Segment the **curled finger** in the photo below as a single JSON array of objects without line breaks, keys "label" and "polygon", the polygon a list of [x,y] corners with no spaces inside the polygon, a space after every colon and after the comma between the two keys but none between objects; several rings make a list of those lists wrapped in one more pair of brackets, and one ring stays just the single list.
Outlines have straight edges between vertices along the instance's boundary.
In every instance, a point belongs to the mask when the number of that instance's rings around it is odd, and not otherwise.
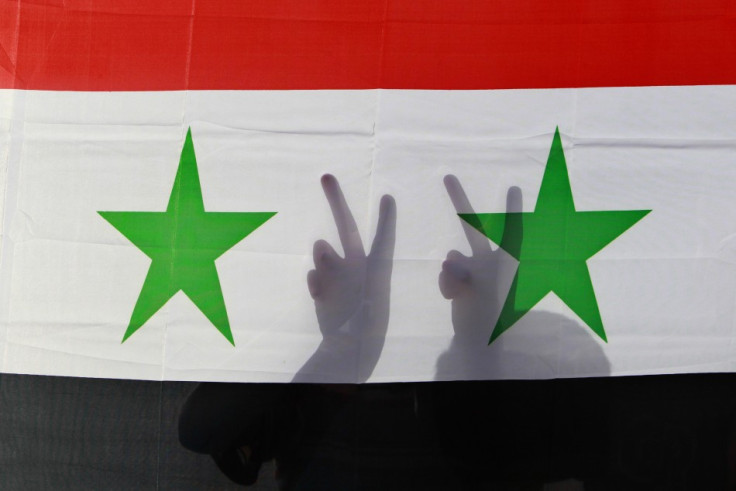
[{"label": "curled finger", "polygon": [[313,247],[313,258],[316,269],[333,269],[337,268],[341,259],[339,255],[329,243],[323,240],[317,240]]},{"label": "curled finger", "polygon": [[321,292],[321,284],[320,277],[319,273],[315,270],[310,270],[307,275],[307,279],[308,289],[312,298],[316,299],[320,296]]}]

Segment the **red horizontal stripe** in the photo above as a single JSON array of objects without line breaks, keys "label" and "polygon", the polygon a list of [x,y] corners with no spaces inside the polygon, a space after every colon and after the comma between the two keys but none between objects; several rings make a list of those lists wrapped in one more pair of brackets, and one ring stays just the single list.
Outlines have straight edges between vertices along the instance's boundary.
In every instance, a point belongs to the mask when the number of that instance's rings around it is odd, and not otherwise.
[{"label": "red horizontal stripe", "polygon": [[131,90],[278,89],[479,89],[721,84],[736,84],[736,3],[731,0],[441,0],[155,0],[0,0],[0,88],[109,91]]}]

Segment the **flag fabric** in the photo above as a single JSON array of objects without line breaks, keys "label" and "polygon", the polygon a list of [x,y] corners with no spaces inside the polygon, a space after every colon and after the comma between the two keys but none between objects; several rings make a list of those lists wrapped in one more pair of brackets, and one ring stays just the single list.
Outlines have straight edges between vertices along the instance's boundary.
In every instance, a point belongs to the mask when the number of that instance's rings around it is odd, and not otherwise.
[{"label": "flag fabric", "polygon": [[0,365],[2,372],[158,380],[364,382],[565,377],[734,371],[736,300],[736,7],[726,0],[507,2],[364,1],[126,2],[4,2],[0,7],[0,180],[3,197],[0,264]]}]

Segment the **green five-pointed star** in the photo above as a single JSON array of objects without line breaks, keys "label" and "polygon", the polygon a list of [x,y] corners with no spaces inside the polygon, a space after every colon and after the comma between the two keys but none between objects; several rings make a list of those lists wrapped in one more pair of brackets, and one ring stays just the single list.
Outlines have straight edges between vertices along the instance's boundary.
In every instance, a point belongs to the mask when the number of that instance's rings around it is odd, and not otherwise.
[{"label": "green five-pointed star", "polygon": [[216,259],[272,217],[274,212],[247,213],[243,212],[206,212],[204,208],[192,137],[189,129],[181,154],[179,165],[166,212],[132,212],[102,211],[98,213],[148,256],[152,261],[123,339],[123,342],[147,322],[163,305],[179,291],[183,291],[230,343],[234,345],[223,296],[215,263]]},{"label": "green five-pointed star", "polygon": [[504,213],[460,214],[462,218],[517,259],[519,264],[508,295],[490,338],[489,344],[510,327],[552,291],[601,338],[607,340],[586,262],[591,257],[646,215],[650,210],[612,211],[576,211],[559,133],[556,129],[534,212]]}]

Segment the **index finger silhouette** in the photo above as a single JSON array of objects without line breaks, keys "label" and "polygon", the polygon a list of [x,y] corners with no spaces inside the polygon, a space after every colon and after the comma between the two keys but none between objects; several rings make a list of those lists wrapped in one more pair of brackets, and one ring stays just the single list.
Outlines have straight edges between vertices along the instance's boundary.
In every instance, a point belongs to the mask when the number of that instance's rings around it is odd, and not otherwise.
[{"label": "index finger silhouette", "polygon": [[396,225],[396,204],[394,198],[389,195],[384,195],[380,201],[378,223],[377,222],[376,233],[370,251],[370,256],[384,259],[388,259],[392,258],[395,245]]},{"label": "index finger silhouette", "polygon": [[[475,213],[457,177],[453,175],[447,175],[444,179],[445,187],[457,213]],[[487,254],[493,251],[488,238],[465,221],[460,219],[467,239],[473,255]]]},{"label": "index finger silhouette", "polygon": [[516,186],[511,186],[507,192],[507,200],[506,209],[507,217],[505,221],[503,234],[500,246],[510,254],[515,257],[520,257],[521,247],[523,236],[523,223],[522,214],[523,206],[522,193],[520,188]]},{"label": "index finger silhouette", "polygon": [[340,239],[346,258],[357,257],[365,257],[365,253],[356,222],[347,204],[338,182],[336,178],[330,174],[324,174],[321,179],[322,186],[331,209],[337,228]]}]

